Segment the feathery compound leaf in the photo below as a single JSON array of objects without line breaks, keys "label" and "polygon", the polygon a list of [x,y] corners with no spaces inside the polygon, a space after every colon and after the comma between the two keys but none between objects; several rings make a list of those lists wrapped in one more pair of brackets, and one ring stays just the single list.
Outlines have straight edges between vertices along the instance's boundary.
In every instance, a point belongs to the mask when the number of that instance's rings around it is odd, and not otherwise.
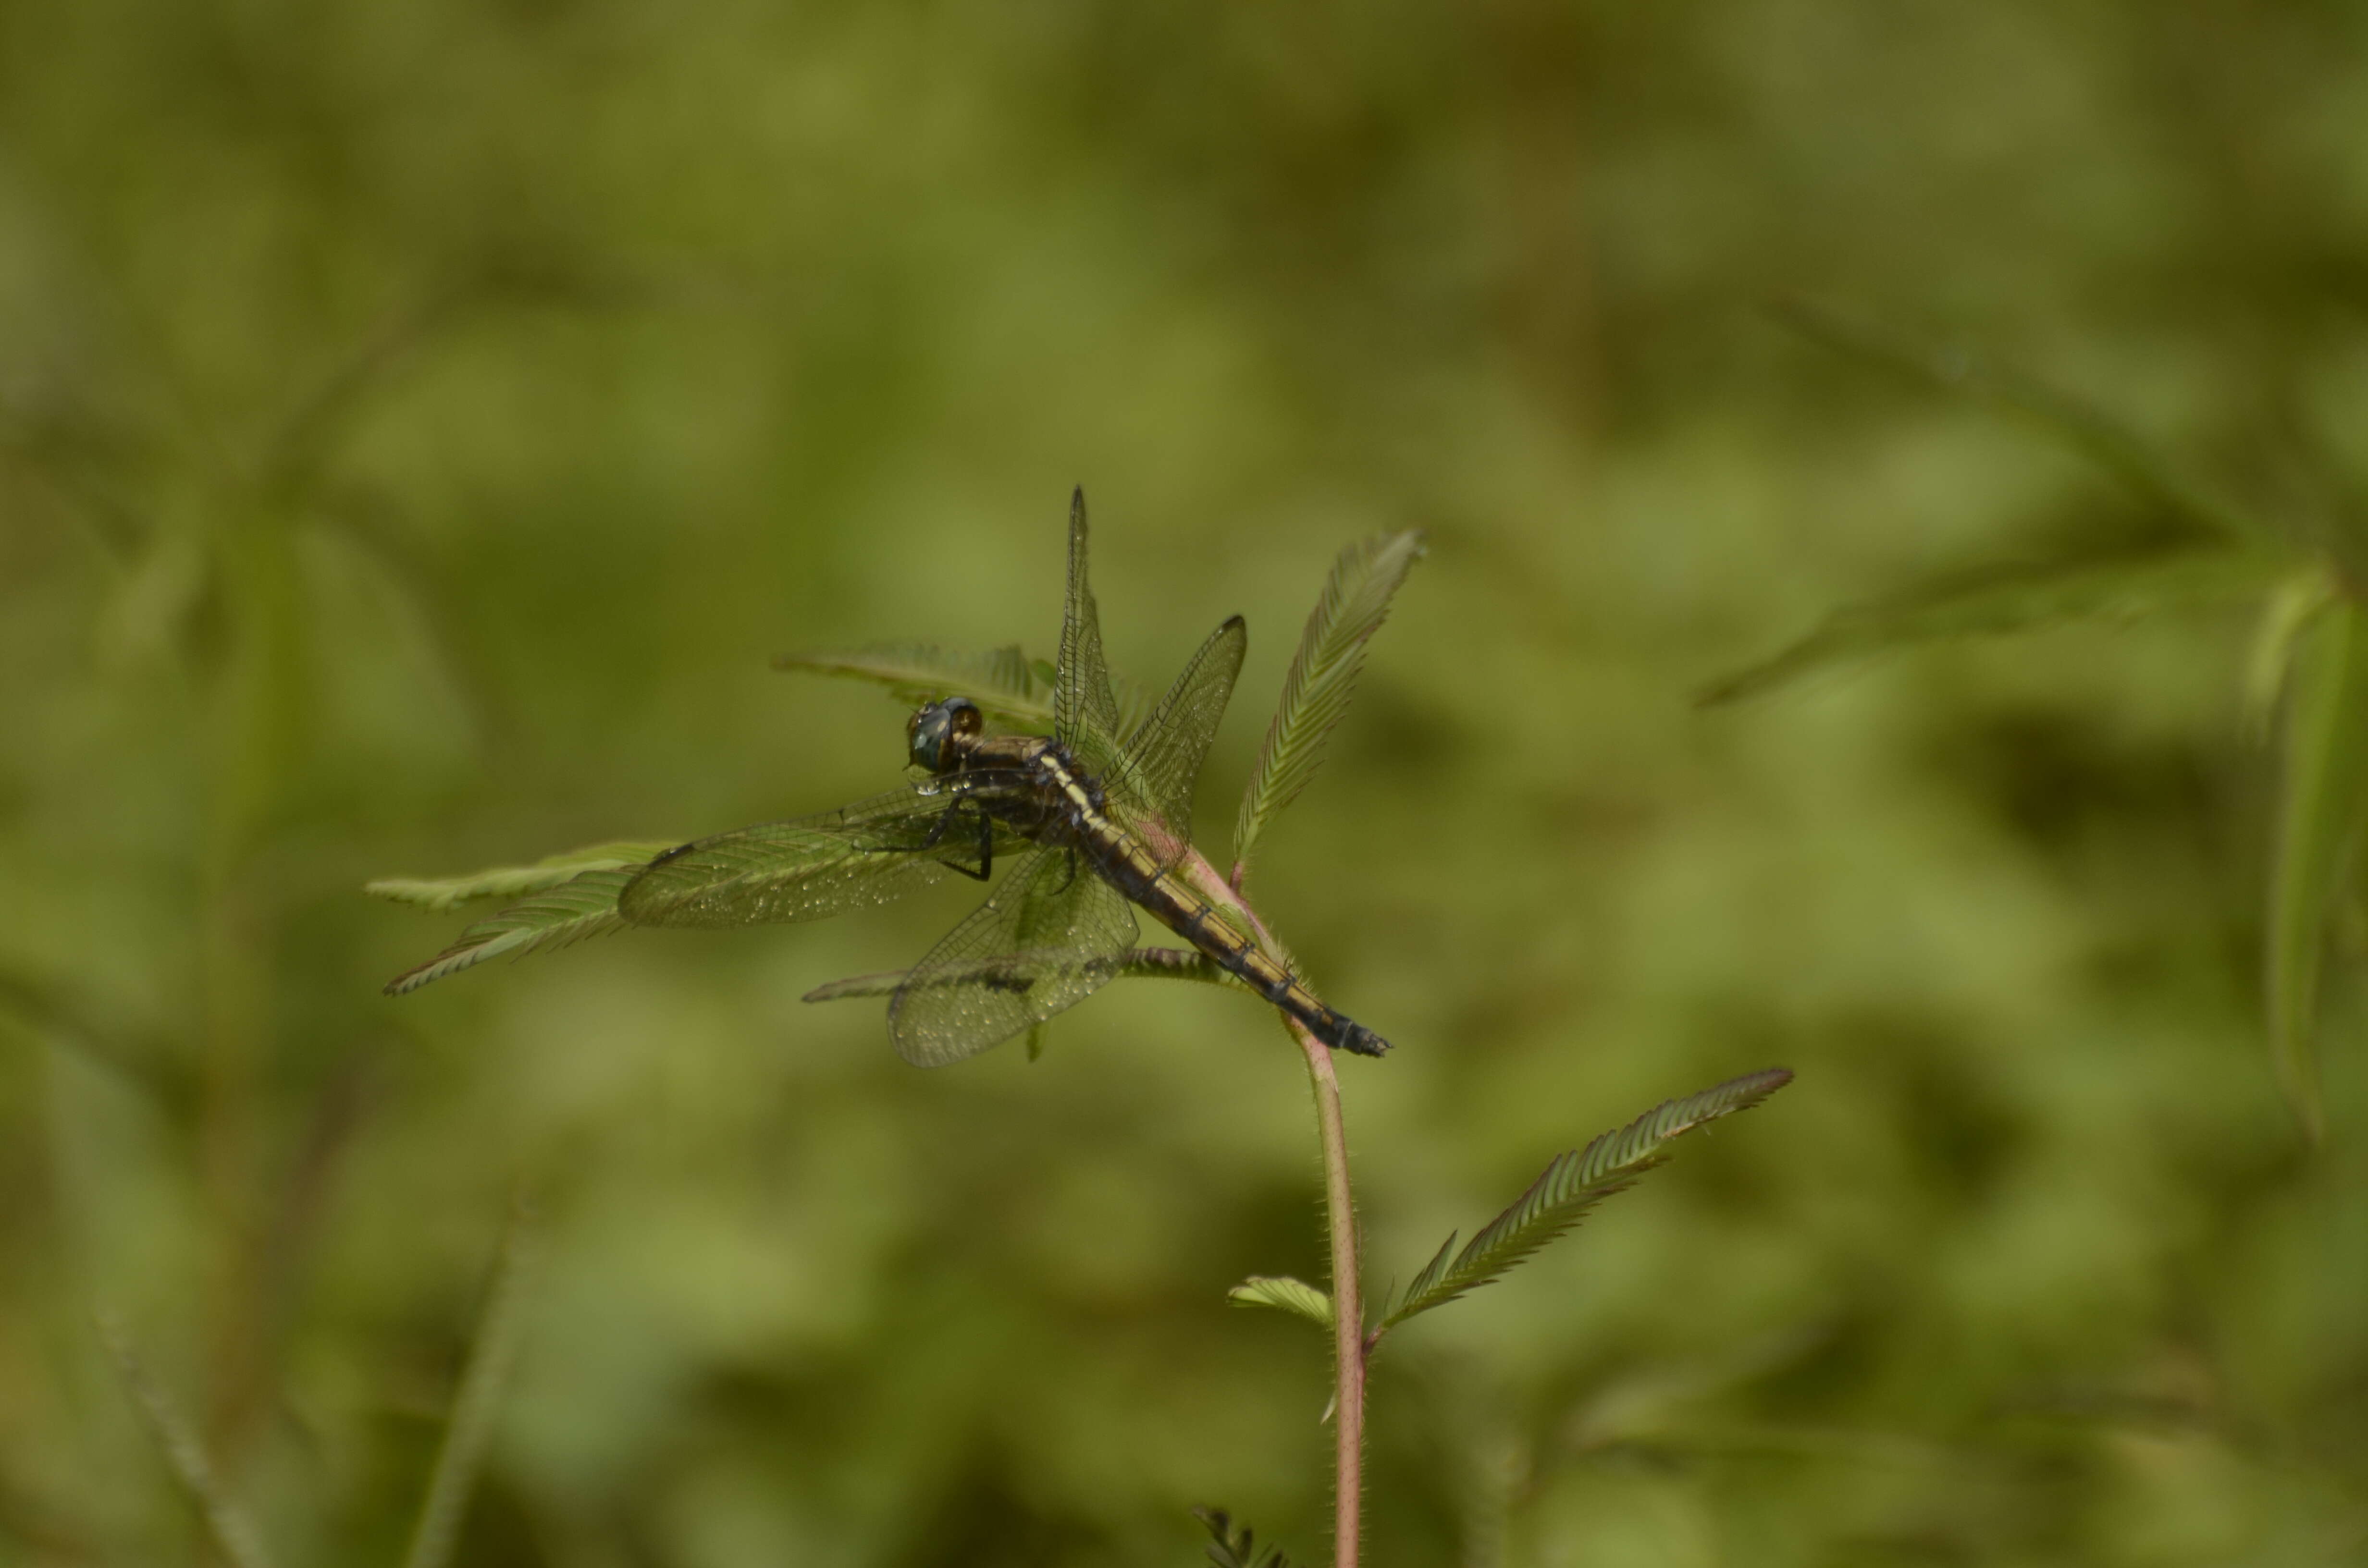
[{"label": "feathery compound leaf", "polygon": [[1988,361],[1963,348],[1935,347],[1880,324],[1798,299],[1773,304],[1777,318],[1815,341],[1888,368],[1939,389],[1975,397],[2027,418],[2172,514],[2236,538],[2260,540],[2277,538],[2277,533],[2196,486],[2142,438],[2095,407],[2009,368]]},{"label": "feathery compound leaf", "polygon": [[849,652],[780,655],[772,662],[776,669],[866,680],[883,686],[901,701],[913,706],[955,695],[965,696],[996,718],[1032,730],[1049,730],[1053,723],[1051,681],[1040,662],[1028,661],[1016,644],[979,653],[949,650],[932,643],[875,644]]},{"label": "feathery compound leaf", "polygon": [[2266,552],[2212,546],[2157,551],[2117,559],[1996,569],[1946,578],[1888,598],[1834,611],[1813,632],[1770,658],[1711,684],[1696,694],[1701,706],[1719,705],[1759,695],[1822,665],[1865,658],[1898,647],[1955,637],[2010,632],[2081,619],[2133,619],[2171,608],[2237,599],[2265,593],[2294,572],[2294,561]]},{"label": "feathery compound leaf", "polygon": [[583,871],[637,867],[680,843],[681,839],[660,841],[620,841],[593,846],[549,857],[529,866],[495,869],[450,879],[383,879],[365,884],[365,893],[439,912],[448,911],[468,902],[489,897],[516,898],[565,883]]},{"label": "feathery compound leaf", "polygon": [[383,989],[390,995],[404,994],[438,979],[497,957],[563,946],[622,927],[624,923],[618,910],[619,895],[641,868],[635,866],[580,872],[567,881],[468,926],[455,944],[438,956],[391,981]]},{"label": "feathery compound leaf", "polygon": [[1373,1337],[1412,1317],[1497,1278],[1578,1222],[1598,1202],[1633,1184],[1640,1176],[1667,1158],[1666,1144],[1704,1123],[1754,1106],[1792,1080],[1791,1071],[1778,1067],[1740,1077],[1683,1099],[1666,1102],[1618,1131],[1603,1133],[1582,1149],[1559,1155],[1523,1195],[1450,1258],[1453,1236],[1414,1279],[1398,1306],[1384,1318]]},{"label": "feathery compound leaf", "polygon": [[2368,629],[2358,608],[2342,603],[2316,617],[2300,635],[2293,665],[2277,849],[2271,887],[2266,973],[2271,1051],[2283,1089],[2314,1142],[2324,1132],[2314,1039],[2319,970],[2329,907],[2355,853],[2368,770]]},{"label": "feathery compound leaf", "polygon": [[1394,596],[1426,547],[1421,530],[1407,530],[1359,541],[1346,548],[1335,562],[1286,676],[1281,701],[1265,739],[1235,825],[1233,848],[1237,869],[1266,825],[1305,788],[1321,764],[1326,736],[1349,708],[1368,641],[1383,623]]},{"label": "feathery compound leaf", "polygon": [[1217,1568],[1292,1568],[1290,1561],[1279,1549],[1269,1548],[1263,1554],[1258,1551],[1253,1531],[1245,1525],[1237,1532],[1229,1515],[1223,1509],[1197,1507],[1191,1511],[1209,1531],[1212,1539],[1207,1550],[1207,1561]]},{"label": "feathery compound leaf", "polygon": [[1327,1329],[1334,1324],[1334,1306],[1329,1293],[1294,1278],[1253,1276],[1228,1290],[1228,1300],[1237,1305],[1265,1307],[1297,1315]]}]

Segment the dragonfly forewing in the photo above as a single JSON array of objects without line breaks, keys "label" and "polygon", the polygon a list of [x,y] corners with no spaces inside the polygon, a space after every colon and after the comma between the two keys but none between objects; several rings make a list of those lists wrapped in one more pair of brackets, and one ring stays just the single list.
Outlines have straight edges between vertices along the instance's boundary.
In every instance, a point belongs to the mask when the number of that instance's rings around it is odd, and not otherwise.
[{"label": "dragonfly forewing", "polygon": [[812,920],[899,899],[958,872],[983,878],[995,858],[1019,851],[1027,841],[981,809],[987,796],[1025,785],[1020,776],[981,773],[957,781],[928,779],[816,816],[738,829],[684,846],[654,861],[625,887],[618,911],[629,924],[652,926],[723,927]]},{"label": "dragonfly forewing", "polygon": [[1117,756],[1121,724],[1103,650],[1097,606],[1090,587],[1088,567],[1088,532],[1085,500],[1080,487],[1073,494],[1069,526],[1066,590],[1054,691],[1055,737],[1093,767]]},{"label": "dragonfly forewing", "polygon": [[1118,782],[1103,780],[1122,816],[1132,810],[1148,812],[1162,830],[1156,848],[1163,869],[1175,864],[1190,846],[1193,798],[1198,777],[1244,661],[1247,637],[1245,622],[1236,615],[1219,627],[1202,644],[1157,706],[1129,740]]}]

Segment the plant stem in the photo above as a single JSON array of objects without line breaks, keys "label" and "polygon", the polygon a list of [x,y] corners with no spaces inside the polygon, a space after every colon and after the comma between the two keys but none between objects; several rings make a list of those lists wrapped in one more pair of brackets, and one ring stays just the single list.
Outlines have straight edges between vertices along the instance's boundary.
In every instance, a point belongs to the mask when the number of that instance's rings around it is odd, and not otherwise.
[{"label": "plant stem", "polygon": [[1339,1092],[1330,1050],[1295,1019],[1285,1022],[1304,1055],[1315,1096],[1326,1176],[1326,1205],[1331,1264],[1336,1358],[1336,1525],[1335,1568],[1355,1568],[1359,1557],[1361,1487],[1361,1455],[1366,1358],[1355,1215]]},{"label": "plant stem", "polygon": [[[1369,1346],[1364,1336],[1356,1220],[1340,1096],[1331,1051],[1287,1014],[1282,1020],[1304,1057],[1314,1095],[1326,1181],[1326,1217],[1330,1258],[1336,1358],[1334,1416],[1336,1442],[1336,1530],[1334,1568],[1357,1568],[1361,1513],[1361,1460],[1365,1378]],[[1188,846],[1178,870],[1203,895],[1239,913],[1268,956],[1288,966],[1290,960],[1233,881],[1222,876],[1198,851]]]}]

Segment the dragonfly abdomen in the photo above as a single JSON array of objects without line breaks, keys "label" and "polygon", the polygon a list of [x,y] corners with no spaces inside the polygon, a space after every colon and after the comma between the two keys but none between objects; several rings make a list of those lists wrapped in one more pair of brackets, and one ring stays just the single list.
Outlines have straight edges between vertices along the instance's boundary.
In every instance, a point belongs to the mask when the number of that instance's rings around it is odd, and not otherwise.
[{"label": "dragonfly abdomen", "polygon": [[1103,791],[1056,746],[1046,746],[1031,755],[1029,765],[1041,778],[1047,824],[1093,862],[1097,871],[1133,903],[1306,1028],[1329,1047],[1378,1057],[1388,1050],[1387,1040],[1324,1004],[1301,982],[1219,915],[1215,908],[1168,873],[1142,841],[1106,814]]},{"label": "dragonfly abdomen", "polygon": [[1378,1057],[1390,1048],[1382,1037],[1326,1006],[1290,971],[1261,950],[1220,915],[1216,909],[1159,869],[1139,846],[1124,842],[1109,846],[1116,852],[1105,871],[1136,904],[1279,1008],[1297,1019],[1327,1046]]}]

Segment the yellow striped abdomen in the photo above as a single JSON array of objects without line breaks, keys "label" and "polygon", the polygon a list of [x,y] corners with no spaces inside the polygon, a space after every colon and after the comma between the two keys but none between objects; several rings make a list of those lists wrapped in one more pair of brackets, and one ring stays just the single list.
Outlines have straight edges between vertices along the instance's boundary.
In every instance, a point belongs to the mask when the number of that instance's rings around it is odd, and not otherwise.
[{"label": "yellow striped abdomen", "polygon": [[1382,1038],[1324,1004],[1303,983],[1262,951],[1209,903],[1162,869],[1146,847],[1097,812],[1078,823],[1083,849],[1096,860],[1098,869],[1133,902],[1218,965],[1234,974],[1273,1005],[1298,1020],[1327,1046],[1379,1056],[1389,1048]]}]

